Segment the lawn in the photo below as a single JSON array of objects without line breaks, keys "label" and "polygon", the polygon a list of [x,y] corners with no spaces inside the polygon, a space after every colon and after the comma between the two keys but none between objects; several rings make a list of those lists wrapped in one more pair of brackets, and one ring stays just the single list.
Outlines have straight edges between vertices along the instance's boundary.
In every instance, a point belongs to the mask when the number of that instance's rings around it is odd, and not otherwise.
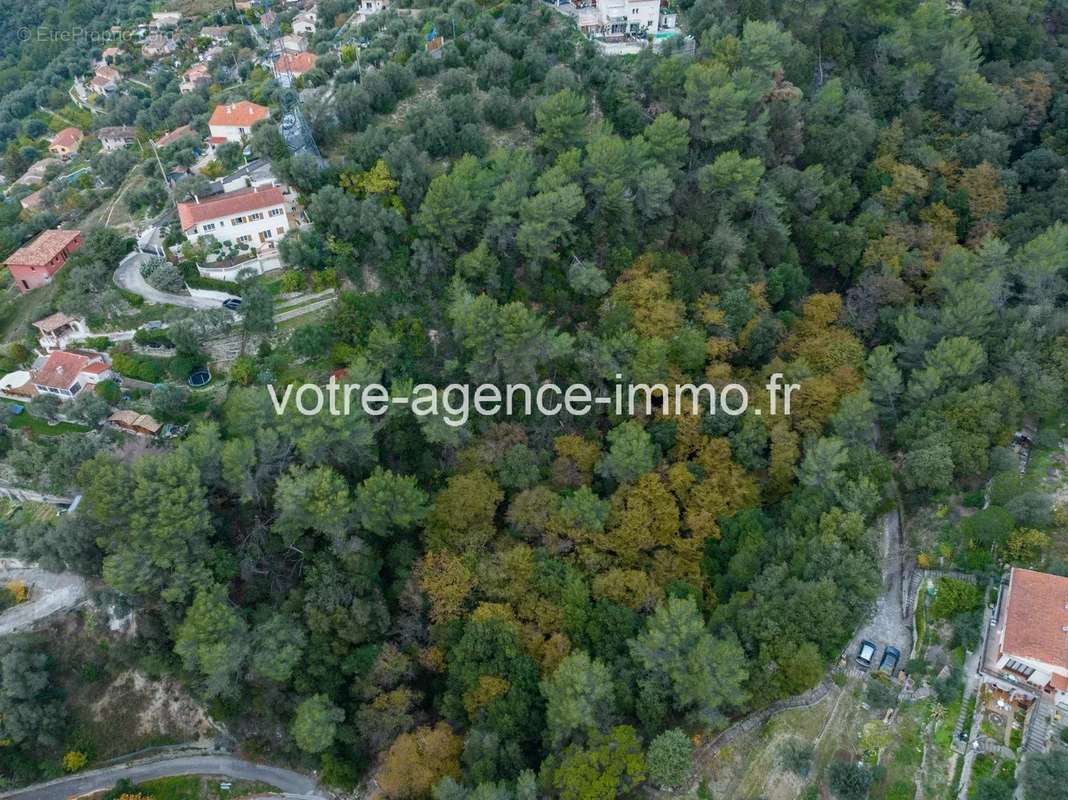
[{"label": "lawn", "polygon": [[[138,784],[139,792],[156,800],[225,800],[263,793],[277,793],[277,788],[264,783],[229,779],[224,777],[212,776],[183,775],[158,779]],[[221,788],[221,784],[228,782],[232,785],[228,790]]]},{"label": "lawn", "polygon": [[9,416],[6,423],[9,428],[27,430],[36,435],[53,436],[74,432],[87,432],[90,428],[75,423],[61,422],[51,425],[45,420],[34,416],[25,409],[25,405],[6,401],[8,406],[23,405],[24,410],[21,414]]}]

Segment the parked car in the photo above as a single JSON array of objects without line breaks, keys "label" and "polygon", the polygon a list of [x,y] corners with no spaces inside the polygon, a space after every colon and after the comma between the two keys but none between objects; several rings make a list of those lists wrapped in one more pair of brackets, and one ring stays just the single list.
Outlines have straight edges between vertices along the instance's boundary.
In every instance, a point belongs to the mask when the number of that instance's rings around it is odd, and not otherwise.
[{"label": "parked car", "polygon": [[895,671],[901,655],[900,651],[895,647],[887,645],[877,671],[892,675]]},{"label": "parked car", "polygon": [[241,305],[241,300],[238,298],[228,298],[222,301],[222,305],[229,310],[236,311],[240,309]]},{"label": "parked car", "polygon": [[862,640],[856,658],[857,663],[863,668],[870,668],[876,652],[876,645],[872,642],[868,640]]}]

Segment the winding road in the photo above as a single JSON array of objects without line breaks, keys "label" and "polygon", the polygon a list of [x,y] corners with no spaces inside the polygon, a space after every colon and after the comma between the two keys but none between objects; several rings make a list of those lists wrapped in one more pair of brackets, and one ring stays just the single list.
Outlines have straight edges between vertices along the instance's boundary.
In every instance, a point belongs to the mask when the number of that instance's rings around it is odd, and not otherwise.
[{"label": "winding road", "polygon": [[242,780],[262,782],[275,787],[288,797],[312,800],[327,800],[330,796],[320,788],[312,777],[286,769],[253,763],[229,756],[199,755],[165,758],[96,769],[0,794],[0,798],[24,800],[64,800],[112,788],[121,778],[137,782],[180,775],[215,775]]},{"label": "winding road", "polygon": [[51,573],[34,566],[13,560],[0,560],[0,584],[18,580],[26,584],[30,591],[30,599],[0,613],[0,636],[6,635],[30,628],[37,622],[54,614],[77,606],[86,598],[87,586],[83,578],[72,573]]},{"label": "winding road", "polygon": [[114,273],[114,281],[121,288],[141,296],[149,303],[156,304],[172,305],[195,309],[219,309],[219,300],[207,298],[198,298],[186,295],[179,295],[160,291],[150,286],[141,275],[140,270],[141,265],[157,256],[149,253],[133,252],[124,258]]}]

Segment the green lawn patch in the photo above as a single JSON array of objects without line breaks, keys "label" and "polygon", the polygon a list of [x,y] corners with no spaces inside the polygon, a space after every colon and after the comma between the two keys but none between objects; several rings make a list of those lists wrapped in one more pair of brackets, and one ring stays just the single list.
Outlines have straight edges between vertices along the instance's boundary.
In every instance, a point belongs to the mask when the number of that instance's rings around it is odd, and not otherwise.
[{"label": "green lawn patch", "polygon": [[[46,420],[31,415],[23,403],[25,409],[21,414],[9,416],[6,422],[8,427],[14,429],[27,430],[36,435],[56,436],[66,433],[76,433],[87,432],[90,428],[75,423],[61,422],[51,425]],[[10,406],[19,405],[13,402],[5,401]]]}]

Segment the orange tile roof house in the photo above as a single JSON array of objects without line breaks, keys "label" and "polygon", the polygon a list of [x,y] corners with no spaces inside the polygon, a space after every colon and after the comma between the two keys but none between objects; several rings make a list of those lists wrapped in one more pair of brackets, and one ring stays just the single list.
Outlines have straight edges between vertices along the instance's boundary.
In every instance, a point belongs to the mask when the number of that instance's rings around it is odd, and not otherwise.
[{"label": "orange tile roof house", "polygon": [[216,106],[209,120],[209,129],[212,136],[224,137],[229,141],[240,142],[250,134],[252,128],[256,123],[269,118],[270,112],[268,108],[248,101],[240,101],[233,104]]},{"label": "orange tile roof house", "polygon": [[246,245],[253,249],[272,249],[290,228],[282,189],[276,186],[243,189],[214,196],[209,199],[178,203],[178,213],[182,229],[188,239],[195,242],[202,236],[210,236],[221,242]]},{"label": "orange tile roof house", "polygon": [[50,282],[55,273],[62,268],[70,254],[74,252],[82,243],[81,232],[77,230],[62,230],[54,229],[43,232],[31,242],[12,253],[4,262],[11,274],[19,291],[25,293]]},{"label": "orange tile roof house", "polygon": [[988,659],[987,668],[1013,681],[1033,687],[1034,693],[1042,693],[1058,702],[1068,702],[1068,578],[1014,567],[1011,572],[1008,587],[1004,590],[997,628],[991,633],[995,638],[996,652]]},{"label": "orange tile roof house", "polygon": [[195,91],[200,87],[210,85],[212,79],[208,65],[203,63],[198,63],[186,70],[183,75],[179,85],[179,90],[181,94],[187,94]]},{"label": "orange tile roof house", "polygon": [[70,352],[58,350],[50,353],[39,366],[32,371],[33,386],[39,394],[49,394],[64,400],[75,398],[86,386],[92,386],[110,377],[112,373],[109,365],[101,354],[92,352]]},{"label": "orange tile roof house", "polygon": [[166,147],[178,141],[187,136],[194,136],[199,138],[195,130],[190,125],[185,125],[166,133],[159,138],[155,142],[156,147],[161,148]]},{"label": "orange tile roof house", "polygon": [[315,54],[310,52],[300,52],[296,53],[285,53],[275,60],[274,68],[277,76],[290,75],[295,78],[301,76],[314,69],[317,58]]},{"label": "orange tile roof house", "polygon": [[50,152],[61,157],[66,158],[77,152],[84,137],[82,131],[73,127],[68,127],[58,132],[51,141],[49,148]]},{"label": "orange tile roof house", "polygon": [[70,317],[61,312],[57,312],[31,324],[40,332],[38,340],[43,350],[47,351],[64,349],[77,338],[83,338],[88,335],[88,329],[82,319]]}]

